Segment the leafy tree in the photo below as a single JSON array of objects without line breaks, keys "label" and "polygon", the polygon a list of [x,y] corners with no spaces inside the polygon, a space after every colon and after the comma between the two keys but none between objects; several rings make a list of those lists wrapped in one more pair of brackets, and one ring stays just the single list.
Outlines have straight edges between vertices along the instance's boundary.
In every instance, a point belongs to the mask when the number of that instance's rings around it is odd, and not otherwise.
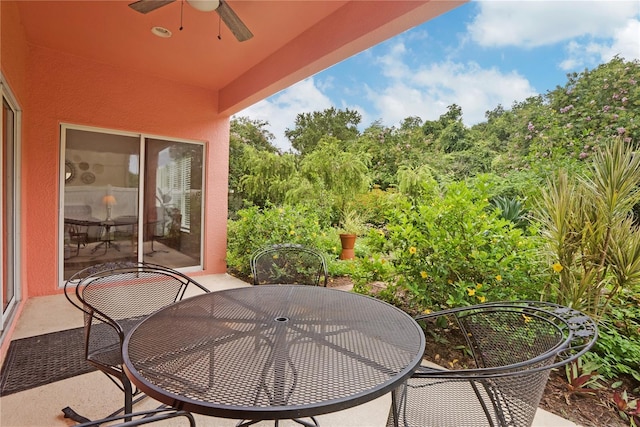
[{"label": "leafy tree", "polygon": [[293,188],[296,182],[294,178],[297,174],[296,161],[294,156],[289,153],[281,154],[256,150],[254,147],[245,147],[245,162],[247,169],[247,173],[241,178],[240,187],[247,200],[258,206],[263,207],[270,203],[277,205],[284,202],[287,192]]},{"label": "leafy tree", "polygon": [[333,137],[324,137],[320,141],[316,150],[309,154],[301,161],[300,170],[303,177],[331,198],[336,213],[344,212],[350,200],[358,194],[367,190],[369,182],[367,174],[368,170],[366,161],[356,153],[345,151],[340,147],[340,141]]},{"label": "leafy tree", "polygon": [[262,150],[273,153],[278,152],[278,148],[273,145],[274,135],[267,129],[269,122],[255,119],[251,119],[247,117],[233,117],[230,122],[230,140],[236,144],[242,144],[254,147],[258,150]]},{"label": "leafy tree", "polygon": [[340,141],[349,141],[354,139],[358,136],[359,132],[357,128],[361,121],[361,116],[357,111],[348,109],[340,110],[332,107],[321,112],[303,113],[297,115],[294,128],[285,130],[285,134],[291,143],[292,147],[298,151],[303,156],[314,151],[322,138],[326,136],[333,137]]},{"label": "leafy tree", "polygon": [[401,167],[398,173],[398,179],[399,181],[398,188],[401,193],[414,200],[422,199],[426,197],[431,197],[439,193],[438,184],[433,177],[432,169],[427,165],[423,165],[416,168],[412,168],[405,166]]},{"label": "leafy tree", "polygon": [[230,126],[229,179],[229,217],[233,217],[236,211],[241,208],[244,201],[248,199],[247,195],[243,193],[241,185],[241,180],[244,175],[249,172],[249,167],[247,163],[252,155],[245,150],[250,147],[256,150],[272,153],[278,152],[277,148],[273,145],[274,135],[266,129],[270,124],[264,121],[256,120],[252,120],[246,117],[231,118]]}]

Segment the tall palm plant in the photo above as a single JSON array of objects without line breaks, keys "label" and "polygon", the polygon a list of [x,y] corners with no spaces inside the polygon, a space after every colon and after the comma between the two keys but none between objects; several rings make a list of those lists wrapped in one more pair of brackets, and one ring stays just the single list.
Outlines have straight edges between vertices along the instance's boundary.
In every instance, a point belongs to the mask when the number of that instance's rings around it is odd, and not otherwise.
[{"label": "tall palm plant", "polygon": [[583,177],[571,177],[562,171],[552,179],[548,180],[548,187],[542,191],[542,196],[534,214],[542,225],[542,236],[545,240],[548,254],[552,261],[554,271],[558,274],[558,280],[552,282],[547,292],[554,295],[560,303],[572,306],[599,317],[606,308],[609,301],[620,289],[640,287],[640,228],[633,222],[632,209],[640,200],[640,155],[618,138],[595,155],[588,175]]}]

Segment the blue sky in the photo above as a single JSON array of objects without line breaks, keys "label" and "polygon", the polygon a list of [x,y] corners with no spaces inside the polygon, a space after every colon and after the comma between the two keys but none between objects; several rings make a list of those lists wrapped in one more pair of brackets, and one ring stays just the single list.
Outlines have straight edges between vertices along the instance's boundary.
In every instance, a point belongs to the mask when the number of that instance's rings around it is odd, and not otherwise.
[{"label": "blue sky", "polygon": [[298,83],[236,114],[269,122],[277,146],[286,151],[291,147],[284,134],[285,129],[293,127],[297,113],[320,111],[330,107],[356,109],[362,116],[361,129],[379,119],[385,126],[396,126],[406,117],[417,116],[425,120],[436,120],[454,102],[462,107],[463,120],[468,126],[484,121],[486,112],[501,104],[506,108],[535,94],[543,94],[565,84],[567,74],[593,68],[618,55],[628,60],[640,59],[640,1],[610,0],[481,0],[468,3],[369,49]]}]

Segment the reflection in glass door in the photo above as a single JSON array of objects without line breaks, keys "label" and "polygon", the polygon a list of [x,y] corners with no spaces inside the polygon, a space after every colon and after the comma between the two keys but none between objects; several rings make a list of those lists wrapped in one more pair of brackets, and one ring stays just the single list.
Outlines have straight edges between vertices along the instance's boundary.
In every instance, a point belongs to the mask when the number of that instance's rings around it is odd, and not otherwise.
[{"label": "reflection in glass door", "polygon": [[18,244],[16,231],[18,218],[16,209],[17,205],[16,182],[17,169],[18,125],[18,116],[17,109],[3,93],[2,100],[2,118],[1,131],[2,145],[0,169],[2,173],[0,179],[2,194],[0,215],[2,231],[2,245],[0,249],[0,255],[2,260],[1,269],[2,287],[1,285],[2,314],[0,324],[0,332],[3,328],[16,302],[18,281],[16,275],[18,270],[17,263]]},{"label": "reflection in glass door", "polygon": [[203,174],[203,145],[169,141],[147,138],[145,149],[145,208],[144,212],[145,234],[145,241],[144,261],[158,263],[176,268],[201,265],[201,227],[202,213],[201,206]]},{"label": "reflection in glass door", "polygon": [[61,179],[64,183],[63,210],[64,216],[61,243],[64,261],[62,279],[66,280],[79,270],[98,263],[128,261],[146,261],[174,268],[197,267],[201,266],[201,201],[203,184],[203,145],[148,138],[133,134],[117,134],[81,128],[63,128],[64,163],[65,167]]},{"label": "reflection in glass door", "polygon": [[136,136],[112,134],[81,129],[65,129],[64,172],[63,237],[62,247],[64,266],[63,279],[67,279],[76,272],[84,268],[97,263],[137,260],[137,235],[139,204],[140,137]]}]

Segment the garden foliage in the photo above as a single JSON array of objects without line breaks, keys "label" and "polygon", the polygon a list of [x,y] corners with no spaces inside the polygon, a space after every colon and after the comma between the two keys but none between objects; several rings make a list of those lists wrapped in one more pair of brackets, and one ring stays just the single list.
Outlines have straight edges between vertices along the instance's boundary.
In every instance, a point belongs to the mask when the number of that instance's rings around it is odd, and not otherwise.
[{"label": "garden foliage", "polygon": [[385,228],[371,233],[370,246],[372,252],[380,254],[394,267],[393,283],[407,289],[414,303],[424,308],[433,309],[516,298],[539,298],[538,292],[541,286],[536,255],[536,239],[514,223],[502,218],[499,211],[492,208],[487,199],[487,189],[482,185],[471,187],[462,182],[447,185],[442,193],[420,199],[415,205],[407,199],[403,204],[397,203],[394,209],[389,211]]},{"label": "garden foliage", "polygon": [[[640,158],[635,151],[640,141],[640,62],[616,58],[594,69],[569,75],[566,84],[546,93],[486,113],[487,120],[472,127],[464,126],[462,109],[454,104],[435,121],[408,116],[397,128],[375,122],[361,132],[356,128],[362,118],[355,112],[335,110],[300,115],[293,129],[286,131],[294,149],[285,154],[270,145],[273,137],[265,128],[265,122],[232,119],[228,243],[228,269],[248,276],[250,253],[266,244],[291,242],[315,246],[326,254],[331,276],[350,275],[358,292],[377,291],[376,296],[415,311],[509,299],[537,299],[554,300],[586,311],[600,319],[601,335],[589,361],[606,379],[627,373],[640,381],[640,199]],[[355,261],[339,261],[340,246],[337,227],[344,213],[355,209],[369,231],[358,238]]]}]

